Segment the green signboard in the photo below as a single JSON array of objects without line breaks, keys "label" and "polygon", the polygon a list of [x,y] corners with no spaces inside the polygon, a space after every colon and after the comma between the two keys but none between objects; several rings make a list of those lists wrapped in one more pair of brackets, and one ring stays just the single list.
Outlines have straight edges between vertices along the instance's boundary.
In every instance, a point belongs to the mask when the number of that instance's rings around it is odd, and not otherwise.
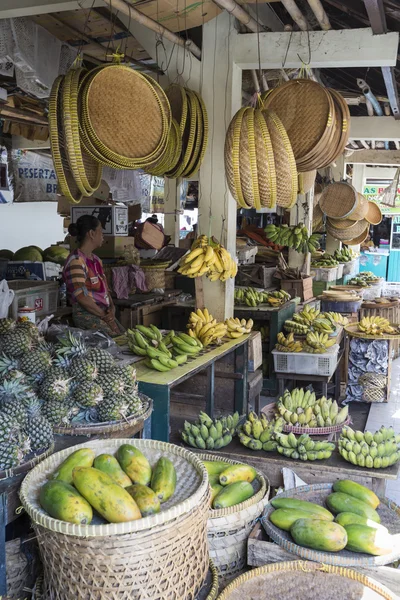
[{"label": "green signboard", "polygon": [[377,185],[365,185],[363,192],[364,196],[370,201],[377,202],[383,214],[390,215],[396,213],[396,214],[400,213],[400,186],[398,189],[394,207],[385,206],[379,202],[379,198],[387,188],[387,186]]}]

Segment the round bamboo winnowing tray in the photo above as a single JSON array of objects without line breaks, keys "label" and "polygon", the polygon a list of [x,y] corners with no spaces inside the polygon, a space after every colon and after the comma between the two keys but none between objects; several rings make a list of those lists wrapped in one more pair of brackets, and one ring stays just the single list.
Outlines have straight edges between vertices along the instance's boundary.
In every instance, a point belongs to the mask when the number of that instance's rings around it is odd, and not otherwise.
[{"label": "round bamboo winnowing tray", "polygon": [[335,567],[318,562],[304,561],[290,561],[286,562],[278,562],[260,567],[243,574],[228,585],[216,600],[345,600],[396,600],[397,596],[381,583],[354,570],[341,567]]},{"label": "round bamboo winnowing tray", "polygon": [[[400,558],[400,544],[395,544],[394,552],[381,556],[374,556],[364,553],[352,552],[345,549],[338,552],[323,552],[300,546],[295,543],[289,532],[282,530],[274,525],[269,518],[274,509],[270,502],[266,507],[262,519],[262,524],[268,536],[286,550],[306,560],[311,560],[329,565],[362,567],[387,565]],[[282,493],[279,497],[290,497],[315,503],[324,506],[326,498],[333,491],[332,484],[325,483],[299,487]],[[380,504],[377,510],[381,520],[381,524],[386,527],[393,536],[400,536],[400,508],[393,502],[386,498],[380,498]]]},{"label": "round bamboo winnowing tray", "polygon": [[379,206],[374,202],[368,201],[368,206],[367,213],[365,217],[365,218],[370,224],[374,225],[378,225],[382,220],[382,213]]},{"label": "round bamboo winnowing tray", "polygon": [[318,204],[314,207],[313,212],[313,220],[312,224],[313,228],[317,227],[318,225],[323,223],[324,214],[319,206],[319,204]]},{"label": "round bamboo winnowing tray", "polygon": [[351,218],[343,219],[332,219],[328,217],[327,219],[327,223],[333,228],[340,230],[345,230],[350,228],[354,226],[355,222],[356,221],[349,219]]},{"label": "round bamboo winnowing tray", "polygon": [[368,201],[361,193],[357,192],[358,201],[357,206],[353,212],[349,215],[348,220],[354,221],[358,221],[366,218],[366,217],[368,210]]},{"label": "round bamboo winnowing tray", "polygon": [[[264,110],[263,114],[267,124],[271,139],[275,168],[277,187],[276,204],[281,207],[288,209],[292,208],[296,202],[297,194],[298,181],[295,157],[286,131],[278,116],[272,111]],[[308,180],[307,185],[311,188],[314,182],[316,173],[315,172],[304,174]]]},{"label": "round bamboo winnowing tray", "polygon": [[356,208],[358,204],[358,199],[356,190],[350,184],[342,182],[337,182],[329,185],[323,190],[319,202],[319,206],[326,216],[335,219],[341,219],[349,217]]},{"label": "round bamboo winnowing tray", "polygon": [[351,240],[347,240],[343,243],[348,246],[353,246],[358,245],[364,242],[368,236],[369,234],[369,225],[362,234],[361,234],[357,237]]},{"label": "round bamboo winnowing tray", "polygon": [[333,227],[327,222],[327,231],[331,236],[340,241],[346,242],[346,241],[354,239],[361,235],[365,230],[368,225],[367,220],[355,221],[352,226],[345,229],[337,229]]},{"label": "round bamboo winnowing tray", "polygon": [[117,64],[94,68],[85,80],[82,92],[82,109],[81,120],[87,136],[101,156],[126,168],[139,168],[157,159],[164,149],[170,128],[169,113],[166,113],[167,99],[160,99],[164,94],[159,86],[148,78],[126,66]]},{"label": "round bamboo winnowing tray", "polygon": [[279,117],[288,135],[298,167],[301,163],[302,170],[307,171],[320,166],[316,164],[310,165],[311,159],[324,150],[327,140],[330,140],[333,132],[335,106],[332,97],[325,88],[311,80],[299,79],[287,82],[264,95],[263,99],[265,108],[273,110]]}]

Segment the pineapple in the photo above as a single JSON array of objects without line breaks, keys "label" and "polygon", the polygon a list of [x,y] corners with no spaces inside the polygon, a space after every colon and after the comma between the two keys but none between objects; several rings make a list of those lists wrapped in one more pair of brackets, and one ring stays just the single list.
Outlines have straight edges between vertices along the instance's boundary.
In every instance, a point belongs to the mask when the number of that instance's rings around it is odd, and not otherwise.
[{"label": "pineapple", "polygon": [[14,330],[9,332],[2,336],[1,341],[2,346],[2,350],[7,356],[18,358],[29,352],[31,352],[35,345],[35,343],[30,336],[25,333],[21,331]]},{"label": "pineapple", "polygon": [[59,338],[58,343],[58,347],[56,351],[58,356],[66,358],[71,359],[77,356],[84,356],[87,352],[87,348],[83,340],[78,337],[73,335],[69,330],[66,335]]},{"label": "pineapple", "polygon": [[17,443],[20,437],[21,431],[19,427],[15,422],[13,418],[4,412],[0,411],[0,444],[5,443]]},{"label": "pineapple", "polygon": [[136,379],[136,372],[135,368],[130,365],[124,366],[114,366],[107,374],[107,376],[114,376],[124,382],[125,386],[130,387],[136,387],[137,382]]},{"label": "pineapple", "polygon": [[19,380],[13,380],[9,381],[3,381],[0,387],[0,408],[3,414],[7,414],[19,426],[24,427],[27,421],[27,415],[26,408],[22,400],[22,398],[27,388],[21,384]]},{"label": "pineapple", "polygon": [[66,375],[64,374],[57,377],[52,376],[48,377],[46,376],[40,386],[40,397],[47,401],[55,400],[56,401],[61,402],[65,401],[68,397],[70,393],[71,389],[71,379]]},{"label": "pineapple", "polygon": [[43,416],[53,425],[69,425],[73,417],[79,412],[79,408],[73,406],[73,404],[69,401],[63,401],[51,400],[44,403],[41,410]]},{"label": "pineapple", "polygon": [[90,362],[87,358],[83,357],[77,357],[72,360],[69,368],[69,372],[70,376],[79,380],[93,380],[97,379],[98,375],[98,370],[94,363]]},{"label": "pineapple", "polygon": [[17,467],[21,462],[23,458],[23,452],[20,448],[18,444],[14,443],[10,443],[0,442],[0,471],[5,471]]},{"label": "pineapple", "polygon": [[14,329],[16,324],[12,319],[5,318],[1,318],[3,319],[0,319],[0,336],[4,335]]},{"label": "pineapple", "polygon": [[72,396],[72,400],[80,407],[84,408],[88,408],[93,407],[103,401],[103,391],[100,385],[97,384],[92,381],[84,381],[78,385],[74,391]]},{"label": "pineapple", "polygon": [[111,354],[106,350],[98,348],[92,348],[86,353],[86,358],[92,362],[96,365],[100,374],[106,373],[107,372],[114,367],[115,363],[113,358]]},{"label": "pineapple", "polygon": [[129,409],[128,416],[141,412],[143,408],[143,404],[140,398],[137,394],[136,392],[131,396],[127,396],[129,404]]},{"label": "pineapple", "polygon": [[11,372],[19,370],[19,360],[15,358],[9,357],[5,354],[3,352],[0,356],[0,377],[4,377],[7,374]]},{"label": "pineapple", "polygon": [[118,421],[125,419],[129,416],[129,411],[130,401],[126,396],[122,396],[119,398],[107,398],[97,405],[98,417],[100,422]]},{"label": "pineapple", "polygon": [[40,338],[40,334],[39,330],[35,324],[34,324],[30,321],[21,321],[23,322],[18,322],[16,325],[16,331],[19,331],[24,333],[30,336],[31,338],[38,339]]},{"label": "pineapple", "polygon": [[48,419],[41,414],[40,402],[37,400],[32,400],[27,409],[28,421],[24,431],[29,437],[31,449],[33,451],[49,448],[53,442],[54,438],[52,426]]},{"label": "pineapple", "polygon": [[20,360],[20,369],[28,375],[33,377],[39,381],[44,378],[45,374],[52,364],[52,360],[50,354],[46,351],[38,349],[33,351],[22,356]]},{"label": "pineapple", "polygon": [[123,379],[121,379],[118,375],[114,375],[111,370],[109,373],[103,374],[98,377],[97,382],[102,388],[104,393],[104,397],[114,397],[122,395],[126,391],[127,387]]},{"label": "pineapple", "polygon": [[52,365],[50,369],[47,370],[45,375],[45,379],[49,381],[59,379],[64,377],[68,378],[68,370],[60,366],[57,359]]}]

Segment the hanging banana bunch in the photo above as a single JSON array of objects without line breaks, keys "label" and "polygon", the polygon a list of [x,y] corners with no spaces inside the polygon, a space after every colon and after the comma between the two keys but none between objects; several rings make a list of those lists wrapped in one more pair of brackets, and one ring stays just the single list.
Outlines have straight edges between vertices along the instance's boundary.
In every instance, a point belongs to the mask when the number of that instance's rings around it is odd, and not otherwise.
[{"label": "hanging banana bunch", "polygon": [[236,260],[230,254],[214,237],[209,238],[205,235],[201,235],[195,240],[189,253],[182,258],[178,272],[188,277],[193,278],[200,277],[206,274],[212,282],[219,280],[223,282],[235,277],[238,269]]}]

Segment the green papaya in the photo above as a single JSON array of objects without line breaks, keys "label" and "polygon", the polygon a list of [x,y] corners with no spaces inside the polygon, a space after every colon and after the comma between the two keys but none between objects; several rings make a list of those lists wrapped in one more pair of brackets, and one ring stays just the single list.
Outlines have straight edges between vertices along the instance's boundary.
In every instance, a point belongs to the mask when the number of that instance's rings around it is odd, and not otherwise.
[{"label": "green papaya", "polygon": [[254,480],[257,474],[256,470],[252,467],[246,464],[229,465],[225,470],[220,473],[220,481],[221,485],[228,485],[237,482],[242,481],[246,481],[250,483]]},{"label": "green papaya", "polygon": [[92,507],[77,491],[72,485],[60,480],[52,480],[44,484],[40,490],[39,499],[40,504],[45,511],[53,518],[79,525],[90,525],[93,515]]},{"label": "green papaya", "polygon": [[130,479],[122,469],[116,458],[114,456],[107,454],[101,454],[95,458],[93,467],[108,474],[114,481],[120,485],[125,488],[132,485],[132,481]]},{"label": "green papaya", "polygon": [[271,513],[270,517],[270,521],[277,527],[286,531],[289,531],[294,522],[300,518],[305,519],[309,519],[322,518],[314,513],[301,510],[277,509]]},{"label": "green papaya", "polygon": [[124,489],[132,496],[132,497],[138,506],[141,513],[142,517],[150,516],[159,512],[160,510],[160,500],[150,487],[139,484],[134,484]]},{"label": "green papaya", "polygon": [[211,490],[210,505],[212,508],[214,500],[216,497],[220,492],[220,491],[224,489],[220,484],[216,482],[216,483],[210,484]]},{"label": "green papaya", "polygon": [[380,524],[372,520],[360,515],[353,513],[347,512],[343,512],[345,513],[340,513],[336,516],[335,521],[344,527],[351,524],[359,524],[364,525],[378,529],[385,530],[383,531],[388,532],[387,528]]},{"label": "green papaya", "polygon": [[340,480],[333,483],[333,488],[334,492],[342,492],[360,500],[370,505],[374,510],[378,507],[380,503],[379,499],[376,494],[366,487],[358,483],[354,482],[350,480]]},{"label": "green papaya", "polygon": [[271,503],[274,508],[280,508],[292,510],[302,510],[308,512],[310,512],[315,515],[314,518],[318,518],[330,521],[333,521],[334,519],[333,515],[325,508],[317,504],[311,502],[295,499],[297,498],[281,498],[279,495],[271,500]]},{"label": "green papaya", "polygon": [[296,544],[316,550],[332,552],[337,552],[345,548],[347,541],[347,536],[346,529],[336,523],[319,519],[297,519],[290,529],[290,532]]},{"label": "green papaya", "polygon": [[175,468],[171,460],[165,457],[161,457],[158,461],[153,471],[150,485],[152,489],[156,494],[162,504],[172,497],[175,491],[177,478]]},{"label": "green papaya", "polygon": [[95,457],[95,451],[89,448],[82,448],[70,454],[59,466],[57,470],[53,474],[51,478],[71,484],[73,483],[72,470],[77,467],[92,467]]},{"label": "green papaya", "polygon": [[223,487],[216,497],[213,502],[213,508],[218,509],[227,508],[245,501],[254,495],[254,490],[251,484],[245,481],[240,481],[229,484]]},{"label": "green papaya", "polygon": [[336,514],[343,512],[352,512],[370,519],[380,524],[380,518],[377,512],[368,504],[349,495],[342,492],[334,492],[327,497],[326,504],[331,511]]},{"label": "green papaya", "polygon": [[385,531],[364,525],[358,524],[350,524],[345,526],[348,539],[346,549],[355,552],[360,552],[378,556],[389,554],[393,551],[394,545],[392,536]]},{"label": "green papaya", "polygon": [[142,452],[132,445],[128,444],[123,444],[118,448],[116,456],[119,463],[125,473],[126,473],[133,483],[140,483],[143,485],[148,485],[151,480],[152,470],[149,462]]},{"label": "green papaya", "polygon": [[76,488],[98,513],[111,523],[127,522],[141,518],[141,513],[135,501],[126,490],[119,485],[107,474],[95,468],[78,467],[73,470],[73,482]]}]

